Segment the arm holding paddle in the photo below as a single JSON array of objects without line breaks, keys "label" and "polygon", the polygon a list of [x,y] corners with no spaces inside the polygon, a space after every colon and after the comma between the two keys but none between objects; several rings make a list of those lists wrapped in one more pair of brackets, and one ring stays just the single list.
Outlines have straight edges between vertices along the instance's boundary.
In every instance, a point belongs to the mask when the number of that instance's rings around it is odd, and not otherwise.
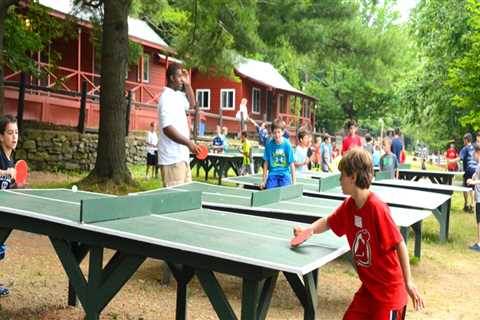
[{"label": "arm holding paddle", "polygon": [[9,168],[5,170],[0,170],[0,176],[4,176],[15,177],[16,173],[16,172],[15,168]]},{"label": "arm holding paddle", "polygon": [[298,226],[294,227],[294,234],[295,238],[292,239],[290,243],[292,247],[296,247],[310,238],[313,234],[317,234],[325,232],[330,229],[327,222],[327,217],[319,219],[313,223],[309,226],[305,228]]},{"label": "arm holding paddle", "polygon": [[171,126],[166,126],[168,127],[163,128],[163,132],[164,132],[166,136],[175,142],[187,146],[192,153],[195,154],[199,153],[198,146],[192,141],[181,135],[175,127]]}]

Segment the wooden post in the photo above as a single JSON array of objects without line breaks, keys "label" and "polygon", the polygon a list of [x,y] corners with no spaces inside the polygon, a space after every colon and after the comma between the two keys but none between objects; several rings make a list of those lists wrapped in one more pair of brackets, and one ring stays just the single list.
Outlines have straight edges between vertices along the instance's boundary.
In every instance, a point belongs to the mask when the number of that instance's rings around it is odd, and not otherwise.
[{"label": "wooden post", "polygon": [[79,87],[84,85],[81,82],[81,45],[82,29],[79,27],[77,31],[77,75],[77,90],[81,88]]},{"label": "wooden post", "polygon": [[193,137],[195,142],[197,142],[199,126],[199,116],[200,116],[199,112],[199,108],[198,103],[195,103],[194,108],[194,115],[193,132]]},{"label": "wooden post", "polygon": [[20,76],[19,91],[18,101],[17,118],[17,123],[19,132],[22,133],[23,131],[23,119],[25,104],[25,88],[26,76],[25,72],[21,72]]},{"label": "wooden post", "polygon": [[129,132],[130,118],[131,106],[132,94],[131,90],[129,90],[127,96],[127,101],[126,118],[126,136],[128,136]]},{"label": "wooden post", "polygon": [[84,134],[85,132],[85,124],[86,106],[87,86],[87,81],[83,80],[81,84],[81,94],[80,107],[78,125],[78,132]]}]

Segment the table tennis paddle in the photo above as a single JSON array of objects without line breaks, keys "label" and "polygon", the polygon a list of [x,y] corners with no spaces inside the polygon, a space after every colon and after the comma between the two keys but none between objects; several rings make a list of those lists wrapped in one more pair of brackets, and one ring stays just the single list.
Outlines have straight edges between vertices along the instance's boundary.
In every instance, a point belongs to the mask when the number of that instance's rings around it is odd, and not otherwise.
[{"label": "table tennis paddle", "polygon": [[17,185],[22,185],[26,184],[28,173],[28,166],[25,160],[18,160],[15,166],[16,173],[15,180]]},{"label": "table tennis paddle", "polygon": [[296,236],[290,241],[290,245],[293,247],[297,247],[298,246],[310,238],[312,234],[312,230],[309,228],[308,228],[296,233]]},{"label": "table tennis paddle", "polygon": [[198,147],[199,152],[195,155],[198,160],[205,160],[208,156],[208,147],[204,144],[199,144]]}]

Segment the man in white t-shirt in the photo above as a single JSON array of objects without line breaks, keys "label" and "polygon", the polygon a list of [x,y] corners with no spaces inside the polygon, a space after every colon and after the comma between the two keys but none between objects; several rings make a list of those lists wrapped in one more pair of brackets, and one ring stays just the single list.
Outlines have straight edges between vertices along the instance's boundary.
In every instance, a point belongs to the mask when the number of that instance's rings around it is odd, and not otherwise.
[{"label": "man in white t-shirt", "polygon": [[147,160],[146,171],[146,176],[148,179],[149,170],[151,167],[151,172],[152,178],[156,173],[156,168],[158,164],[158,150],[157,152],[158,144],[158,138],[157,133],[155,129],[155,122],[150,122],[150,131],[147,131],[145,143],[146,143]]},{"label": "man in white t-shirt", "polygon": [[167,85],[164,89],[159,101],[158,108],[160,134],[158,146],[158,163],[160,167],[163,182],[166,187],[184,183],[191,182],[191,172],[189,163],[190,151],[194,154],[198,153],[198,146],[190,140],[190,132],[186,113],[190,107],[195,105],[195,97],[192,89],[188,72],[182,68],[180,64],[170,64],[167,70]]}]

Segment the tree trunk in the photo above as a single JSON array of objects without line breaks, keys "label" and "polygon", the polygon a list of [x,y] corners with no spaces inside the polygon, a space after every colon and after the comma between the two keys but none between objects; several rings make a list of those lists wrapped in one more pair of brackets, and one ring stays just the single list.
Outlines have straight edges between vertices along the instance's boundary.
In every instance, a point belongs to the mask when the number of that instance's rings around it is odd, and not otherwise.
[{"label": "tree trunk", "polygon": [[100,115],[99,136],[95,168],[85,180],[84,183],[97,183],[116,186],[129,185],[134,184],[127,166],[126,157],[126,123],[125,119],[127,103],[124,90],[125,76],[128,60],[128,25],[127,21],[131,0],[104,0],[104,17],[102,33],[101,72]]},{"label": "tree trunk", "polygon": [[5,24],[5,20],[7,12],[10,6],[15,4],[19,2],[19,0],[0,0],[0,115],[4,115],[4,68],[5,62],[4,53],[4,44]]}]

